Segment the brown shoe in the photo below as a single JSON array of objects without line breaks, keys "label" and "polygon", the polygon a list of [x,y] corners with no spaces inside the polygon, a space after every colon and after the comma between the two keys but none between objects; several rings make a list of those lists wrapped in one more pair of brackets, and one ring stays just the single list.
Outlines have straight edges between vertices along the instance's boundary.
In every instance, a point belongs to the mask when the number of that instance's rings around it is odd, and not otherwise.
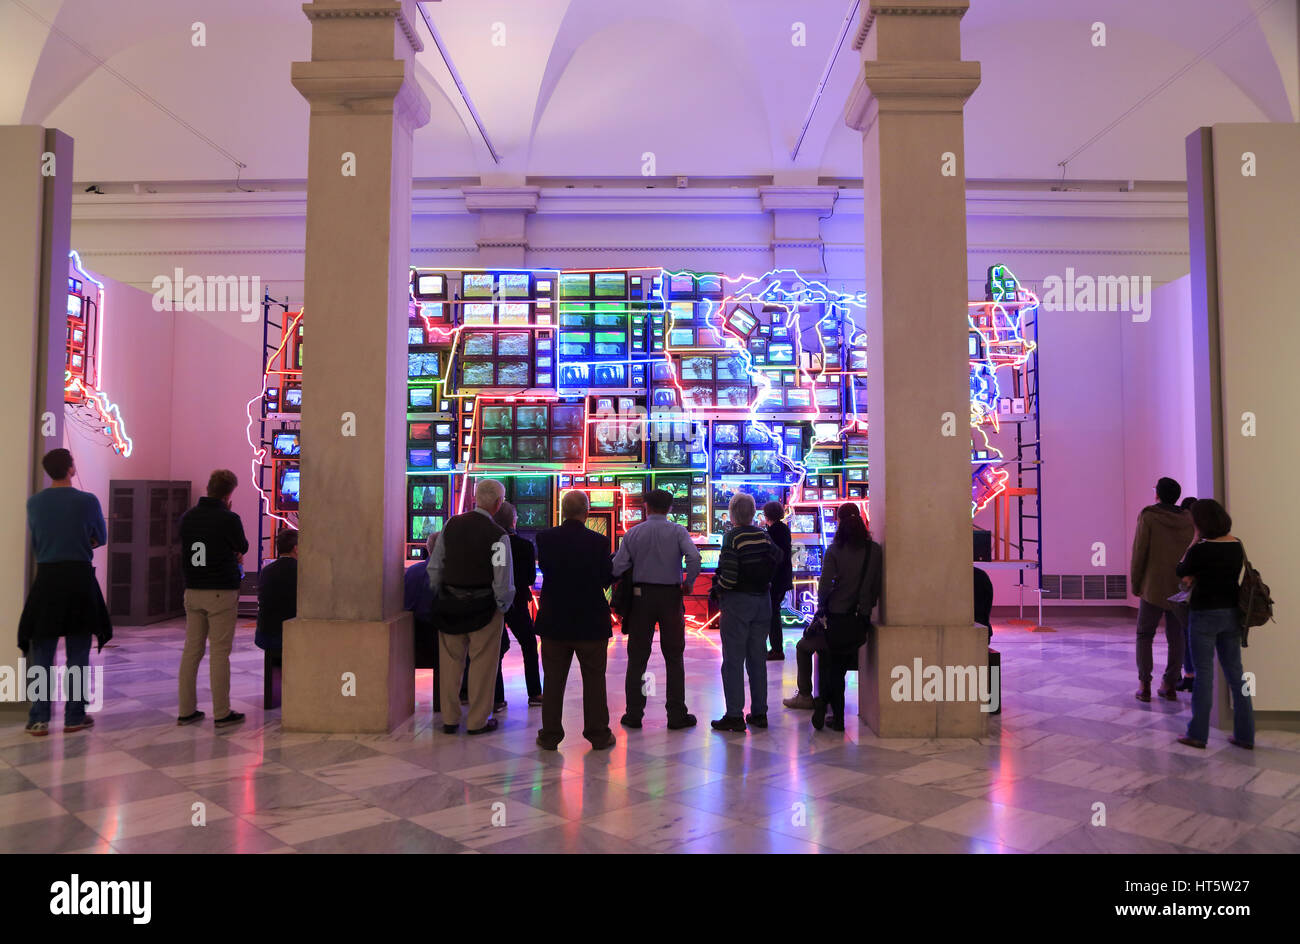
[{"label": "brown shoe", "polygon": [[1187,736],[1184,736],[1177,738],[1177,743],[1203,750],[1207,747],[1206,742],[1196,740]]},{"label": "brown shoe", "polygon": [[1160,698],[1171,701],[1177,701],[1177,690],[1174,688],[1164,687],[1162,686],[1157,690],[1157,694]]},{"label": "brown shoe", "polygon": [[1151,701],[1151,695],[1150,682],[1146,683],[1142,683],[1140,688],[1135,694],[1136,699],[1147,704]]}]

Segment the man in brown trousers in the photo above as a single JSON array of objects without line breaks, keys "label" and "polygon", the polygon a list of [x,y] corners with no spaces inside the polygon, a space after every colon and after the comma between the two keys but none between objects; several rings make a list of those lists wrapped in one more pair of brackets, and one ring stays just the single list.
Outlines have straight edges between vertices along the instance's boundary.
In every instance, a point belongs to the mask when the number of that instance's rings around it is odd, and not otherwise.
[{"label": "man in brown trousers", "polygon": [[1173,604],[1167,599],[1177,592],[1179,581],[1174,570],[1193,538],[1194,526],[1189,514],[1178,507],[1181,488],[1178,481],[1162,476],[1155,487],[1158,503],[1143,508],[1137,522],[1131,559],[1131,591],[1139,597],[1137,628],[1137,663],[1140,685],[1135,697],[1142,702],[1150,702],[1153,667],[1153,641],[1156,629],[1163,615],[1168,648],[1166,669],[1157,695],[1168,700],[1176,700],[1186,643],[1186,630]]}]

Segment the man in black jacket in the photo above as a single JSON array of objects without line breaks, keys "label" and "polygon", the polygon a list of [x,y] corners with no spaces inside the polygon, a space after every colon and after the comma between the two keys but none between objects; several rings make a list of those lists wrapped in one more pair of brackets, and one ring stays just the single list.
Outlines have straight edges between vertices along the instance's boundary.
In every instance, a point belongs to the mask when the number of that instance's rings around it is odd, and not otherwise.
[{"label": "man in black jacket", "polygon": [[259,575],[257,624],[254,639],[255,645],[273,654],[278,665],[282,648],[283,623],[296,617],[297,572],[299,531],[285,527],[275,538],[277,558],[262,568]]},{"label": "man in black jacket", "polygon": [[779,501],[771,501],[764,505],[763,511],[766,522],[768,536],[782,556],[770,587],[771,619],[769,634],[769,647],[766,658],[770,661],[784,661],[783,641],[782,602],[785,596],[793,587],[792,556],[792,541],[790,529],[784,522],[785,508]]},{"label": "man in black jacket", "polygon": [[231,497],[238,480],[231,470],[219,469],[210,474],[206,496],[182,516],[180,523],[183,571],[185,584],[186,640],[178,675],[179,695],[178,725],[201,721],[205,714],[197,709],[197,674],[210,638],[209,672],[215,725],[220,728],[243,722],[244,714],[231,710],[229,698],[230,680],[229,657],[233,646],[239,588],[243,573],[241,560],[249,547],[239,516],[231,510]]},{"label": "man in black jacket", "polygon": [[607,646],[612,635],[610,611],[604,591],[612,582],[612,563],[606,538],[585,528],[590,503],[585,492],[569,490],[561,499],[562,524],[537,535],[538,562],[544,579],[535,631],[542,638],[541,655],[544,677],[542,724],[536,742],[544,749],[555,750],[564,737],[562,721],[564,694],[572,659],[576,654],[582,676],[584,724],[583,734],[597,751],[613,747],[616,739],[610,729],[606,687]]}]

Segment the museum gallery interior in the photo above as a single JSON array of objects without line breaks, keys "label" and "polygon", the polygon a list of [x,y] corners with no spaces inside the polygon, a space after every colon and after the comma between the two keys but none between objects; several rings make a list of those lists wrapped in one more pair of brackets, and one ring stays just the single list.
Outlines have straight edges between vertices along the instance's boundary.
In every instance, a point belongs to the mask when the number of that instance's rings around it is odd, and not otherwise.
[{"label": "museum gallery interior", "polygon": [[1300,21],[1295,0],[278,0],[0,0],[0,269],[6,289],[0,523],[0,851],[19,853],[1300,853],[1300,625],[1290,591],[1299,521],[1300,377]]}]

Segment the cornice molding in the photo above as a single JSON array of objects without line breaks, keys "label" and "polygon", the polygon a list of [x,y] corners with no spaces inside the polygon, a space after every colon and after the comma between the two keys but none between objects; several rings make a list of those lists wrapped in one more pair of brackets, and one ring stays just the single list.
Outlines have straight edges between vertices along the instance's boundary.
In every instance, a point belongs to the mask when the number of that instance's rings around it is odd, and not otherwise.
[{"label": "cornice molding", "polygon": [[853,42],[853,49],[861,49],[878,16],[890,15],[943,16],[963,17],[969,8],[969,0],[886,0],[886,2],[869,2],[863,14]]},{"label": "cornice molding", "polygon": [[327,6],[316,3],[304,3],[302,8],[307,18],[312,21],[318,20],[356,18],[393,18],[410,44],[412,51],[418,53],[424,51],[424,45],[406,15],[401,0],[390,0],[379,5],[372,6],[356,3],[345,6]]}]

